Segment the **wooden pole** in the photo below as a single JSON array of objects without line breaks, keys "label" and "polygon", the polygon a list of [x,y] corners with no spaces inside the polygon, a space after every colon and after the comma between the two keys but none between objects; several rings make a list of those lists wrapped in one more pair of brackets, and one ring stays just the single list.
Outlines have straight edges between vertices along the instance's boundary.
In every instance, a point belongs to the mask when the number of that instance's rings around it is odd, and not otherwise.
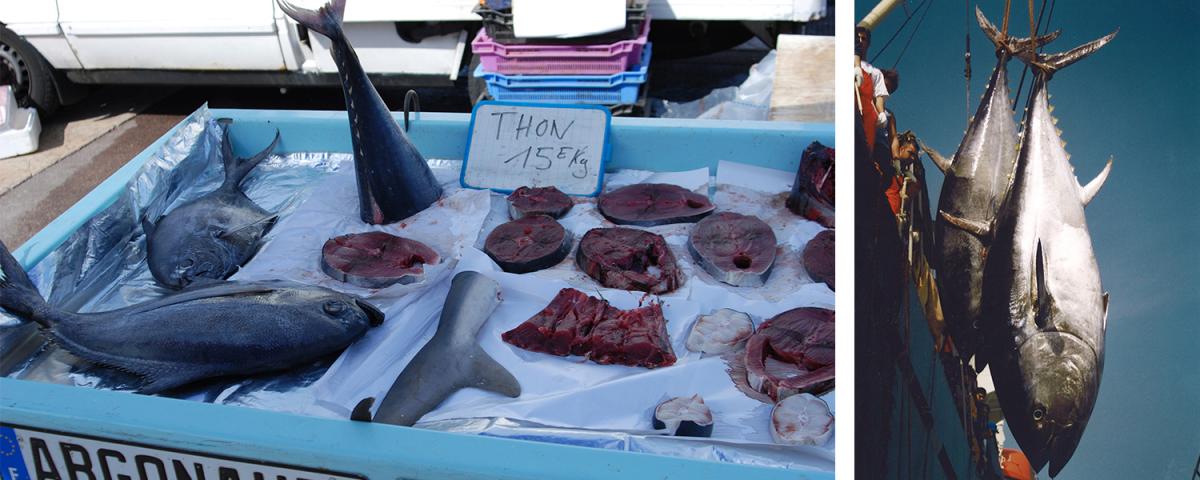
[{"label": "wooden pole", "polygon": [[883,18],[887,16],[895,7],[901,3],[901,0],[881,0],[857,25],[873,30]]}]

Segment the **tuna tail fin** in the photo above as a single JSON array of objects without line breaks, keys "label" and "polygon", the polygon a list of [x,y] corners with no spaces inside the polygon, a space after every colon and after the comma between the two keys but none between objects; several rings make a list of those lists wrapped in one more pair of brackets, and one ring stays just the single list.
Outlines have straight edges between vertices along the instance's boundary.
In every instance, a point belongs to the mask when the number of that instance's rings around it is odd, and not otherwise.
[{"label": "tuna tail fin", "polygon": [[248,158],[238,158],[233,155],[229,139],[229,127],[225,128],[222,144],[222,153],[225,171],[225,178],[222,188],[228,188],[237,189],[242,181],[258,164],[272,153],[279,143],[281,133],[276,129],[275,135],[271,143],[263,150]]},{"label": "tuna tail fin", "polygon": [[1068,51],[1055,54],[1037,54],[1031,50],[1019,52],[1016,56],[1035,69],[1050,75],[1094,53],[1111,41],[1119,31],[1119,28],[1109,34]]},{"label": "tuna tail fin", "polygon": [[1089,204],[1098,192],[1105,182],[1111,170],[1113,160],[1111,156],[1106,164],[1106,165],[1096,177],[1085,186],[1081,186],[1081,200],[1085,206]]},{"label": "tuna tail fin", "polygon": [[49,328],[49,320],[46,316],[37,314],[39,310],[45,310],[46,303],[22,267],[12,255],[4,244],[0,241],[0,309],[12,314],[22,320],[33,321]]},{"label": "tuna tail fin", "polygon": [[985,16],[978,5],[975,10],[978,24],[988,38],[998,50],[1002,50],[1010,55],[1025,51],[1031,51],[1037,46],[1041,46],[1051,42],[1058,38],[1061,33],[1059,30],[1032,39],[1028,37],[1014,37],[1008,36],[999,31]]},{"label": "tuna tail fin", "polygon": [[332,38],[343,36],[341,25],[345,8],[345,0],[329,0],[326,4],[315,11],[298,7],[285,0],[277,0],[278,5],[284,13],[300,24],[327,37]]}]

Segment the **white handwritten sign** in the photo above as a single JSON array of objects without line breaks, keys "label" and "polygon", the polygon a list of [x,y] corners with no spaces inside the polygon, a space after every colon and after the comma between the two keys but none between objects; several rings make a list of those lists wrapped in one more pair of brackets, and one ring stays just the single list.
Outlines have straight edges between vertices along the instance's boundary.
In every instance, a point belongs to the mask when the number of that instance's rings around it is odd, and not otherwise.
[{"label": "white handwritten sign", "polygon": [[501,102],[480,102],[473,111],[469,133],[468,147],[461,177],[462,186],[470,188],[484,188],[505,192],[524,186],[536,187],[553,186],[570,195],[597,195],[600,191],[604,167],[608,154],[608,134],[611,115],[605,107],[581,105],[553,105]]}]

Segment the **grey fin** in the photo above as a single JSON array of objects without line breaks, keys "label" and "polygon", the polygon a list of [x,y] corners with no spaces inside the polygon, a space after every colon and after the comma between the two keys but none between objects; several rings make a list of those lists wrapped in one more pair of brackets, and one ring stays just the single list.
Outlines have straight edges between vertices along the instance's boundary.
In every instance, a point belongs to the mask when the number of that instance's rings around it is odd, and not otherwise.
[{"label": "grey fin", "polygon": [[345,0],[330,0],[316,11],[298,7],[285,0],[276,0],[282,11],[300,24],[323,35],[331,38],[342,35],[340,24],[342,20],[345,7]]},{"label": "grey fin", "polygon": [[918,143],[920,147],[931,159],[937,168],[944,173],[948,173],[951,169],[953,160],[946,158],[934,149],[928,146],[918,138]]},{"label": "grey fin", "polygon": [[38,311],[48,308],[45,301],[20,264],[12,255],[4,243],[0,241],[0,309],[10,313],[24,321],[34,321],[45,327],[50,327],[54,322],[54,315],[37,314]]},{"label": "grey fin", "polygon": [[225,239],[232,235],[250,227],[261,224],[265,222],[270,222],[266,229],[269,229],[278,218],[278,214],[270,214],[259,219],[233,228],[223,230],[216,235],[219,238]]},{"label": "grey fin", "polygon": [[1049,317],[1048,312],[1051,302],[1046,285],[1044,254],[1041,241],[1039,240],[1036,248],[1035,259],[1035,289],[1034,304],[1036,313],[1034,318],[1038,328],[1043,331],[1047,327],[1045,319]]},{"label": "grey fin", "polygon": [[950,224],[958,228],[973,234],[979,237],[988,237],[991,233],[991,225],[980,222],[964,219],[947,213],[939,209],[939,215]]},{"label": "grey fin", "polygon": [[277,128],[272,142],[264,149],[247,159],[237,158],[232,153],[228,135],[230,129],[226,128],[222,144],[222,152],[225,171],[225,180],[220,188],[228,188],[237,189],[242,181],[261,161],[269,156],[277,146],[280,140],[280,133]]},{"label": "grey fin", "polygon": [[371,422],[372,420],[372,415],[370,410],[375,401],[375,397],[367,397],[362,400],[356,405],[352,411],[350,418],[352,421]]},{"label": "grey fin", "polygon": [[521,393],[521,386],[514,376],[506,369],[486,353],[483,349],[476,345],[473,353],[469,355],[473,361],[472,370],[474,376],[466,379],[465,387],[471,387],[493,392],[513,398],[519,397]]},{"label": "grey fin", "polygon": [[1091,181],[1085,186],[1081,186],[1081,200],[1085,206],[1089,204],[1103,185],[1108,177],[1113,163],[1112,157],[1110,157],[1102,171]]}]

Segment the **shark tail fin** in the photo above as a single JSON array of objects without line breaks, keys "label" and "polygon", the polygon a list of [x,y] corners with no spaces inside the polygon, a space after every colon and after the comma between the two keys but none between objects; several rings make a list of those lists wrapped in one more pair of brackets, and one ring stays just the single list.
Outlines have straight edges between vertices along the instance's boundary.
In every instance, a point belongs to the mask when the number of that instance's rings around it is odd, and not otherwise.
[{"label": "shark tail fin", "polygon": [[276,0],[282,11],[300,24],[329,38],[334,38],[343,36],[341,25],[345,8],[345,0],[329,0],[326,4],[315,11],[298,7],[286,0]]},{"label": "shark tail fin", "polygon": [[1089,204],[1096,195],[1105,182],[1108,177],[1112,167],[1113,161],[1111,156],[1102,171],[1091,181],[1086,185],[1081,187],[1081,200],[1085,206]]},{"label": "shark tail fin", "polygon": [[233,155],[229,135],[229,128],[227,124],[223,134],[222,147],[222,155],[225,172],[225,178],[222,188],[231,188],[236,189],[244,179],[258,164],[272,153],[280,141],[280,133],[277,128],[272,142],[263,150],[248,158],[238,158]]},{"label": "shark tail fin", "polygon": [[0,309],[12,314],[21,320],[36,322],[48,328],[51,320],[44,315],[39,315],[38,312],[46,309],[46,303],[22,267],[2,242],[0,242]]}]

